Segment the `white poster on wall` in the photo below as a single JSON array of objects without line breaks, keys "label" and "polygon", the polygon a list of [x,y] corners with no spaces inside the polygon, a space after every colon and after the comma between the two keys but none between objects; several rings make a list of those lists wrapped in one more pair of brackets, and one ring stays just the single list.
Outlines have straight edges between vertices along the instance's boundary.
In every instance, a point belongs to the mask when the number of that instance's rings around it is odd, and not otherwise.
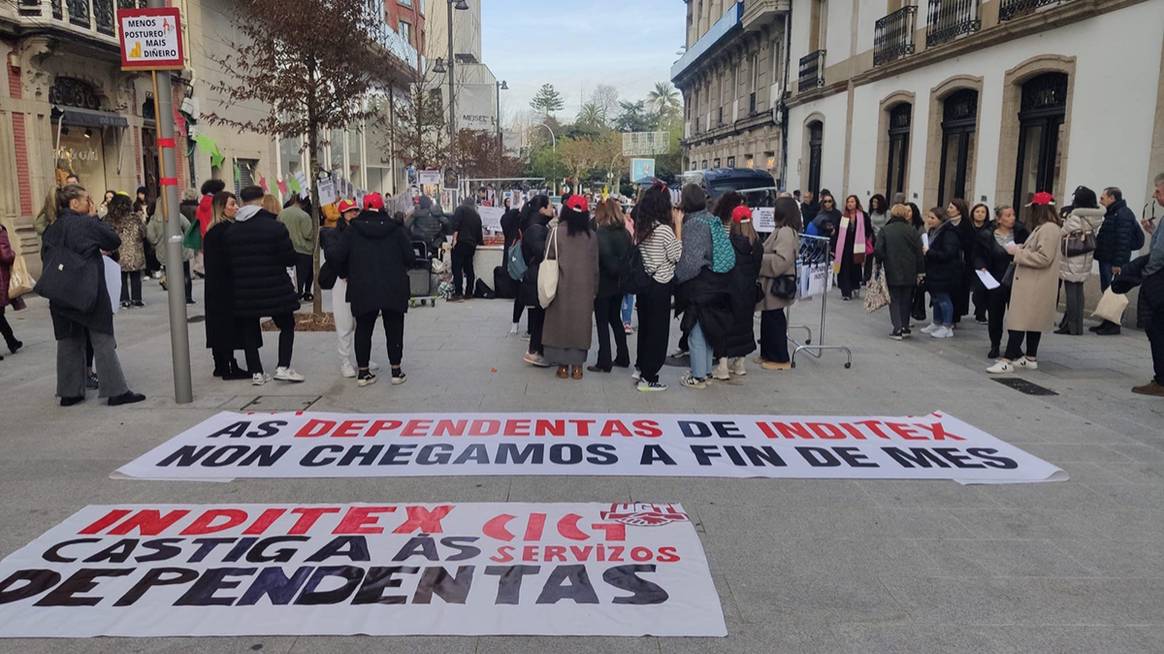
[{"label": "white poster on wall", "polygon": [[119,505],[86,507],[0,562],[0,637],[347,635],[499,635],[726,636],[722,610],[696,530],[681,505],[638,503],[384,503],[368,504]]},{"label": "white poster on wall", "polygon": [[1033,482],[1067,478],[1061,469],[941,411],[917,417],[837,416],[600,414],[566,413],[421,413],[363,414],[313,413],[244,414],[225,412],[205,420],[119,469],[116,475],[144,479],[201,480],[251,478],[503,475],[598,475],[882,479],[948,479],[968,483]]}]

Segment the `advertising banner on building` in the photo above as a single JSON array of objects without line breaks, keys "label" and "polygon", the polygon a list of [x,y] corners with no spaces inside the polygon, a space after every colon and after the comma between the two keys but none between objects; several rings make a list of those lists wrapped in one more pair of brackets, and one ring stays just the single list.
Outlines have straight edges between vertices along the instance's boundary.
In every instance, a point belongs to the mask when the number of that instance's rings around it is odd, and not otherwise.
[{"label": "advertising banner on building", "polygon": [[919,417],[527,413],[481,413],[373,414],[301,413],[247,414],[223,412],[189,429],[119,469],[115,475],[131,478],[167,480],[224,480],[238,478],[375,477],[470,475],[556,475],[890,479],[948,479],[966,483],[1012,483],[1066,479],[1064,471],[960,420],[939,412]]},{"label": "advertising banner on building", "polygon": [[323,635],[501,635],[726,636],[720,603],[694,526],[679,504],[382,503],[378,504],[327,504],[119,505],[86,507],[0,562],[0,637]]}]

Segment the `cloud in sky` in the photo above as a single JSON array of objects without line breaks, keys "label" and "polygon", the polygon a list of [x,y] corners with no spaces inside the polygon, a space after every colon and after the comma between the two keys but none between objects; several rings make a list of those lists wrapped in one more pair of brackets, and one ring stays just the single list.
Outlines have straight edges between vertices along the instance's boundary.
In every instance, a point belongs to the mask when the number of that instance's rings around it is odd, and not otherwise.
[{"label": "cloud in sky", "polygon": [[669,80],[671,66],[678,57],[676,53],[684,44],[686,11],[682,0],[471,0],[482,2],[483,60],[500,80],[507,80],[510,90],[502,93],[502,111],[506,117],[529,109],[529,101],[543,83],[550,82],[563,94],[567,106],[557,115],[564,120],[573,120],[581,105],[598,84],[610,84],[618,89],[622,99],[643,99],[656,82]]}]

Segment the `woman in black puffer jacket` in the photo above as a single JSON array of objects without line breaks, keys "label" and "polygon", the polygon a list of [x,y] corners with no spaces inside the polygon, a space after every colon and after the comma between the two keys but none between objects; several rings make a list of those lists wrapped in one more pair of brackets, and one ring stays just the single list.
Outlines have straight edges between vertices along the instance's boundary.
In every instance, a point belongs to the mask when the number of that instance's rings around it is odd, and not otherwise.
[{"label": "woman in black puffer jacket", "polygon": [[939,206],[928,211],[925,219],[928,229],[928,246],[924,248],[925,256],[925,285],[932,298],[934,319],[931,325],[921,330],[935,338],[948,338],[954,336],[953,327],[955,316],[954,294],[962,288],[964,275],[962,242],[957,228]]}]

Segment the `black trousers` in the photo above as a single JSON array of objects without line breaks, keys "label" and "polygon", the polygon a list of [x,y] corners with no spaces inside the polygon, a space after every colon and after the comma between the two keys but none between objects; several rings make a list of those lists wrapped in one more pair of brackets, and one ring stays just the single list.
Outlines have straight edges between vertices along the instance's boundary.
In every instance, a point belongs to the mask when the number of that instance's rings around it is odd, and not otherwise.
[{"label": "black trousers", "polygon": [[1009,303],[1010,291],[1008,287],[1003,286],[986,292],[988,323],[988,332],[992,350],[997,349],[1001,346],[1005,314]]},{"label": "black trousers", "polygon": [[467,295],[471,296],[474,291],[476,278],[473,263],[476,247],[471,245],[465,245],[458,243],[453,249],[451,254],[454,283],[454,293],[458,296]]},{"label": "black trousers", "polygon": [[671,286],[653,281],[650,288],[644,293],[638,295],[637,300],[639,319],[638,342],[638,363],[642,379],[649,382],[657,382],[667,354],[671,309]]},{"label": "black trousers", "polygon": [[1082,335],[1084,320],[1084,282],[1063,281],[1063,285],[1066,304],[1065,312],[1059,326],[1072,335]]},{"label": "black trousers", "polygon": [[3,338],[10,349],[17,339],[16,339],[10,324],[5,317],[5,308],[0,305],[0,334]]},{"label": "black trousers", "polygon": [[387,351],[392,368],[399,368],[402,362],[404,329],[404,314],[398,312],[383,310],[355,316],[356,322],[354,344],[357,366],[361,369],[367,369],[369,365],[371,352],[371,341],[377,319],[382,317],[386,340]]},{"label": "black trousers", "polygon": [[193,302],[192,285],[193,280],[191,270],[190,261],[183,261],[183,265],[184,287],[186,299],[188,303]]},{"label": "black trousers", "polygon": [[[601,368],[609,368],[616,363],[622,366],[629,365],[629,355],[626,336],[620,315],[622,299],[620,294],[607,297],[599,297],[594,300],[595,321],[598,339],[598,355],[596,365]],[[612,362],[610,335],[613,331],[615,347],[615,357]]]},{"label": "black trousers", "polygon": [[787,316],[785,308],[774,310],[765,310],[761,312],[760,337],[760,353],[763,360],[772,362],[785,363],[790,362],[787,337]]},{"label": "black trousers", "polygon": [[128,302],[141,303],[142,299],[142,271],[136,271],[128,272],[122,271],[122,283],[120,297],[122,303]]},{"label": "black trousers", "polygon": [[314,272],[314,259],[312,255],[296,253],[296,259],[295,263],[297,288],[297,295],[300,297],[313,294]]},{"label": "black trousers", "polygon": [[1156,383],[1164,385],[1164,316],[1157,317],[1159,314],[1150,319],[1145,327],[1146,333],[1149,339],[1155,378]]},{"label": "black trousers", "polygon": [[523,311],[524,305],[521,300],[520,293],[515,297],[512,312],[512,324],[519,324]]},{"label": "black trousers", "polygon": [[914,286],[889,286],[890,303],[889,307],[892,326],[894,331],[897,332],[910,327],[913,301]]},{"label": "black trousers", "polygon": [[[279,314],[271,317],[273,322],[279,330],[278,349],[278,367],[290,367],[294,347],[295,321],[293,313]],[[259,344],[248,339],[244,349],[248,369],[252,374],[264,372],[259,350]],[[238,317],[236,322],[241,333],[251,334],[254,330],[250,323],[258,318],[250,317]]]},{"label": "black trousers", "polygon": [[545,310],[540,307],[532,306],[528,308],[528,326],[530,337],[528,351],[531,354],[543,355],[544,351],[542,343],[543,330],[545,317]]},{"label": "black trousers", "polygon": [[[221,372],[225,372],[229,369],[229,364],[234,361],[234,354],[233,350],[222,348],[212,348],[211,351],[215,370]],[[257,347],[256,352],[257,355]]]},{"label": "black trousers", "polygon": [[1009,330],[1009,337],[1004,358],[1012,361],[1024,356],[1023,345],[1024,337],[1026,342],[1025,355],[1030,358],[1037,359],[1037,354],[1038,348],[1041,338],[1041,332],[1029,332]]},{"label": "black trousers", "polygon": [[975,320],[988,320],[988,301],[986,296],[987,292],[985,288],[976,280],[971,294],[971,298],[973,303]]}]

